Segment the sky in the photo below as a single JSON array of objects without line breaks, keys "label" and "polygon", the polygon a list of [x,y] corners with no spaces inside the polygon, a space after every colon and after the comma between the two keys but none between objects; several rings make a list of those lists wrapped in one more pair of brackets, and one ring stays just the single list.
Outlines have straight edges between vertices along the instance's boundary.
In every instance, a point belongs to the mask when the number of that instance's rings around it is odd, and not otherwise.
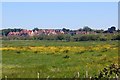
[{"label": "sky", "polygon": [[119,2],[119,0],[1,0],[1,2]]},{"label": "sky", "polygon": [[114,26],[118,27],[118,3],[116,2],[3,2],[2,5],[2,29],[7,28],[17,28],[32,29],[36,27],[42,29],[63,29],[61,28],[76,29],[83,28],[84,26],[88,26],[93,29],[105,29],[105,30],[112,26]]}]

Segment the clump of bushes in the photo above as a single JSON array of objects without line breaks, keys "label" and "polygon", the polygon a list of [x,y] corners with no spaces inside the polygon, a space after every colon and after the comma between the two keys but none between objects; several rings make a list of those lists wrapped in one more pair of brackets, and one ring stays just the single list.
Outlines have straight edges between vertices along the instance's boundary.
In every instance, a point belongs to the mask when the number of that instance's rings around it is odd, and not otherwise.
[{"label": "clump of bushes", "polygon": [[102,52],[107,52],[108,51],[107,48],[105,48],[100,51]]},{"label": "clump of bushes", "polygon": [[35,54],[39,53],[37,52],[39,51],[34,51]]},{"label": "clump of bushes", "polygon": [[76,54],[82,54],[86,52],[84,51],[80,51],[82,52],[76,52]]},{"label": "clump of bushes", "polygon": [[70,34],[66,34],[52,35],[47,35],[43,34],[34,36],[4,36],[3,35],[2,40],[47,40],[62,41],[67,41],[65,42],[72,41],[100,41],[115,40],[120,40],[120,34],[114,33],[116,34],[76,34],[72,35]]},{"label": "clump of bushes", "polygon": [[65,50],[62,52],[67,53],[69,52],[69,50]]},{"label": "clump of bushes", "polygon": [[105,68],[99,72],[99,73],[95,78],[95,79],[108,78],[118,78],[119,75],[120,77],[120,68],[118,64],[111,64],[111,65]]},{"label": "clump of bushes", "polygon": [[18,54],[22,53],[20,51],[16,51],[17,55]]},{"label": "clump of bushes", "polygon": [[70,58],[68,57],[70,56],[66,55],[62,58]]}]

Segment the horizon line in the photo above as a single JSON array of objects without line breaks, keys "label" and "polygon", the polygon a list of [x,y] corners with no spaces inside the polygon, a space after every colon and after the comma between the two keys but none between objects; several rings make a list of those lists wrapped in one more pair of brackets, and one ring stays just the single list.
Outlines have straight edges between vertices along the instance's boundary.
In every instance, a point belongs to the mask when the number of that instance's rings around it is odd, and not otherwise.
[{"label": "horizon line", "polygon": [[[31,29],[27,28],[28,29],[24,28],[4,28],[0,29],[0,30],[7,29],[20,29],[29,30],[33,30],[34,28],[43,29],[63,29],[63,28],[71,30],[76,30],[83,29],[85,27],[80,28],[76,29],[72,29],[64,27],[62,28],[43,28],[35,27]],[[84,26],[87,27],[88,27],[92,29],[93,30],[107,30],[109,29],[108,28],[115,27],[117,31],[119,28],[114,26],[109,27],[106,29],[104,29],[100,28],[102,29],[97,29],[89,27],[90,26]]]}]

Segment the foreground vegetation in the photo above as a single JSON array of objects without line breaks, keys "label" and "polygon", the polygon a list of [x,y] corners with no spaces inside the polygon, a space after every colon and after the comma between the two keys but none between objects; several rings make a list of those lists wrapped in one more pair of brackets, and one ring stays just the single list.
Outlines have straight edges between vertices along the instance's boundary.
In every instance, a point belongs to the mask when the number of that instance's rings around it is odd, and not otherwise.
[{"label": "foreground vegetation", "polygon": [[[21,40],[17,41],[13,40],[7,40],[2,42],[2,48],[0,48],[1,51],[2,49],[2,67],[3,71],[2,75],[3,79],[6,75],[9,78],[48,78],[46,77],[55,78],[72,78],[76,76],[77,74],[79,78],[91,77],[96,77],[97,75],[99,76],[101,71],[106,67],[110,66],[112,64],[118,64],[118,41],[91,41],[73,42],[55,41],[51,41],[25,40]],[[111,77],[115,77],[117,75],[113,73]],[[109,77],[110,76],[107,76],[105,77]]]}]

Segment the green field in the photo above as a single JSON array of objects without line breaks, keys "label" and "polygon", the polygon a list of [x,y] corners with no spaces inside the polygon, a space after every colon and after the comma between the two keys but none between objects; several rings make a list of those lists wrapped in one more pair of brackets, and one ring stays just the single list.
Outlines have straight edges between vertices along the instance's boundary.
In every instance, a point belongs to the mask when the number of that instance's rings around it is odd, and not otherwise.
[{"label": "green field", "polygon": [[20,41],[10,40],[12,41],[6,40],[8,41],[2,41],[2,49],[1,47],[2,53],[2,75],[3,79],[6,75],[9,78],[37,78],[39,72],[39,77],[42,78],[48,78],[46,77],[55,78],[73,78],[78,72],[80,73],[79,77],[81,78],[85,78],[86,76],[86,72],[88,73],[88,77],[93,76],[91,77],[95,77],[95,75],[98,75],[100,70],[101,70],[105,67],[110,65],[112,63],[118,63],[118,41],[90,41],[74,42],[54,41],[41,41],[35,40],[37,41],[27,40]]}]

